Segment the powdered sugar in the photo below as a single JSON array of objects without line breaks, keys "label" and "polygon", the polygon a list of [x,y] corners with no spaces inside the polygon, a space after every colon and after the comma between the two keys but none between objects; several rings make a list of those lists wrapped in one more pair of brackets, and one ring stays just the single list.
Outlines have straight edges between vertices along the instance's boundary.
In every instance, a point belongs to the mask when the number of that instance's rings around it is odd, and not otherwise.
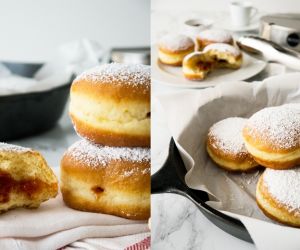
[{"label": "powdered sugar", "polygon": [[141,162],[150,161],[150,148],[142,148],[138,147],[134,148],[124,147],[111,147],[99,145],[94,144],[84,139],[74,143],[68,150],[67,153],[77,161],[86,164],[91,167],[106,166],[110,161],[114,160],[118,160],[122,161],[123,160],[133,162]]},{"label": "powdered sugar", "polygon": [[263,180],[269,192],[274,199],[278,201],[284,205],[292,212],[299,209],[298,214],[300,211],[300,167],[295,169],[285,170],[280,170],[266,169],[263,175]]},{"label": "powdered sugar", "polygon": [[22,153],[32,151],[30,148],[23,147],[15,145],[4,143],[0,143],[0,153],[1,151],[8,152],[17,152]]},{"label": "powdered sugar", "polygon": [[106,64],[98,66],[84,72],[74,80],[75,85],[78,80],[85,80],[97,83],[106,84],[124,84],[133,86],[140,85],[145,85],[146,87],[150,87],[151,74],[150,70],[150,66],[139,64],[128,64],[113,63],[109,64]]},{"label": "powdered sugar", "polygon": [[214,142],[212,146],[226,153],[236,154],[241,153],[247,153],[243,140],[242,135],[242,130],[247,120],[248,119],[236,117],[231,117],[233,118],[228,118],[220,121],[213,125],[210,129],[208,135],[210,137],[212,137]]},{"label": "powdered sugar", "polygon": [[239,49],[231,45],[224,43],[216,43],[206,46],[203,50],[203,52],[206,52],[211,50],[215,50],[226,53],[229,53],[235,56],[239,56],[241,53]]},{"label": "powdered sugar", "polygon": [[159,42],[159,46],[164,48],[170,51],[186,50],[192,47],[194,47],[194,43],[192,39],[189,37],[184,35],[176,34],[178,35],[173,34],[169,34],[162,37]]},{"label": "powdered sugar", "polygon": [[198,37],[199,39],[203,39],[220,43],[230,42],[232,39],[232,37],[230,33],[224,30],[212,29],[208,29],[210,30],[205,30],[199,33]]},{"label": "powdered sugar", "polygon": [[251,117],[249,119],[246,125],[247,131],[250,136],[255,139],[259,140],[261,144],[271,146],[274,150],[279,149],[289,149],[300,146],[300,113],[297,109],[290,106],[282,106],[278,107],[271,107],[263,109],[256,113]]}]

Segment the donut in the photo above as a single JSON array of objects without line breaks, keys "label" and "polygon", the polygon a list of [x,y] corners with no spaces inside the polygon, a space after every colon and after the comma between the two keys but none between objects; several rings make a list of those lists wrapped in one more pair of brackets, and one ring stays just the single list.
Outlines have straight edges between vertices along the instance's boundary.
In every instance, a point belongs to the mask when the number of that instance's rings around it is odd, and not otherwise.
[{"label": "donut", "polygon": [[241,67],[242,61],[242,54],[239,49],[231,45],[224,43],[215,43],[207,46],[203,49],[203,53],[205,53],[214,58],[216,62],[216,66],[219,68],[224,68],[237,69]]},{"label": "donut", "polygon": [[112,147],[97,145],[83,139],[73,144],[65,153],[61,161],[61,179],[60,186],[65,204],[73,209],[85,211],[109,214],[131,219],[142,220],[148,219],[150,215],[150,149],[139,147],[134,148],[124,147]]},{"label": "donut", "polygon": [[202,80],[206,77],[209,72],[211,72],[214,67],[215,61],[209,56],[204,53],[200,52],[193,52],[185,57],[183,61],[182,69],[184,77],[190,80]]},{"label": "donut", "polygon": [[58,186],[57,179],[53,172],[46,162],[42,155],[38,152],[31,149],[14,145],[4,143],[0,143],[0,212],[4,212],[11,209],[21,207],[37,208],[43,202],[56,196],[58,192]]},{"label": "donut", "polygon": [[258,205],[265,215],[276,221],[292,226],[300,227],[300,194],[299,190],[300,186],[300,168],[294,168],[296,169],[282,170],[266,169],[259,179],[256,190],[256,201]]},{"label": "donut", "polygon": [[233,39],[230,33],[224,30],[214,29],[210,29],[200,32],[196,37],[196,39],[198,50],[203,50],[207,45],[215,43],[224,43],[228,44],[233,45]]},{"label": "donut", "polygon": [[248,151],[259,164],[268,168],[279,169],[286,169],[294,167],[300,163],[300,113],[294,108],[287,106],[280,106],[278,107],[270,107],[262,109],[250,117],[243,130],[243,136],[246,147]]},{"label": "donut", "polygon": [[247,171],[254,168],[258,166],[252,157],[248,152],[245,147],[242,136],[242,130],[247,120],[248,119],[237,117],[232,117],[220,121],[211,126],[208,133],[207,140],[206,148],[209,155],[214,162],[220,167],[227,170],[232,171]]},{"label": "donut", "polygon": [[170,34],[163,36],[160,40],[158,44],[158,58],[161,63],[174,66],[181,66],[182,64],[183,58],[187,55],[193,52],[195,48],[195,44],[191,38],[187,36],[183,35],[179,35]]},{"label": "donut", "polygon": [[70,102],[69,111],[75,130],[80,136],[89,140],[95,143],[111,146],[144,147],[150,147],[150,67],[144,65],[111,63],[98,66],[87,71],[78,76],[73,82],[70,93]]}]

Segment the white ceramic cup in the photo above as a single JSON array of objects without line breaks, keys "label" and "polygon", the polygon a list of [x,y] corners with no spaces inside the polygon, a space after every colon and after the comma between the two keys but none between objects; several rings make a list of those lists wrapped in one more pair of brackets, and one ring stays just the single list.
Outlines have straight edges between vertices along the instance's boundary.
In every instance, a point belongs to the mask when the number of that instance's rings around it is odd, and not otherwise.
[{"label": "white ceramic cup", "polygon": [[190,19],[185,21],[184,24],[184,30],[183,32],[184,34],[193,38],[197,35],[198,35],[200,31],[210,28],[213,23],[213,21],[209,19],[203,18],[197,18],[193,19]]},{"label": "white ceramic cup", "polygon": [[253,7],[251,2],[249,1],[234,1],[230,3],[230,12],[232,25],[235,27],[244,27],[248,25],[249,25],[250,21],[256,16],[258,12],[257,8]]}]

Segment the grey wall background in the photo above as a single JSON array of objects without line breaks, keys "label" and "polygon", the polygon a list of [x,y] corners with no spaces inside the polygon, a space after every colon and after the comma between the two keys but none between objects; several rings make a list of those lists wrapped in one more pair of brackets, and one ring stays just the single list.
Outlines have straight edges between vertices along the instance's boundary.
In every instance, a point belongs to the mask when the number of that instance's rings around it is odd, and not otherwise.
[{"label": "grey wall background", "polygon": [[140,46],[149,45],[150,41],[150,0],[0,0],[0,59],[17,60],[31,60],[35,61],[46,60],[52,55],[60,44],[71,41],[83,38],[89,38],[100,42],[101,45],[106,48],[113,46]]}]

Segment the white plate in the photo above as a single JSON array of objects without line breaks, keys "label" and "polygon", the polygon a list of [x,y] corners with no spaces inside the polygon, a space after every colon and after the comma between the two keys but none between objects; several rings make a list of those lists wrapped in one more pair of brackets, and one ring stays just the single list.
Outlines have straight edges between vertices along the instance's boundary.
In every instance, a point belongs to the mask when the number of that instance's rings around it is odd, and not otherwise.
[{"label": "white plate", "polygon": [[175,87],[186,88],[201,88],[212,87],[222,82],[229,81],[234,81],[245,80],[249,78],[254,76],[260,72],[266,67],[267,63],[250,56],[247,54],[243,53],[243,63],[240,69],[236,70],[224,69],[218,69],[208,74],[208,75],[204,80],[200,81],[195,81],[187,80],[183,75],[182,71],[182,67],[177,67],[165,65],[159,62],[157,54],[157,49],[155,46],[152,50],[152,69],[151,76],[153,81],[159,83]]}]

